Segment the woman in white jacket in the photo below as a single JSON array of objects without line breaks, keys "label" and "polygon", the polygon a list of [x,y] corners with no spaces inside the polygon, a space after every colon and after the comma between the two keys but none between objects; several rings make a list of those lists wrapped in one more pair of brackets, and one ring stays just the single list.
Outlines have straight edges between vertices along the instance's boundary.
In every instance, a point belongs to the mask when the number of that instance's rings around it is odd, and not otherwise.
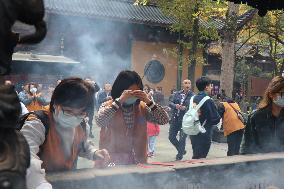
[{"label": "woman in white jacket", "polygon": [[27,181],[28,189],[52,189],[51,185],[45,178],[45,172],[59,171],[63,171],[75,169],[78,156],[84,157],[91,160],[100,159],[104,161],[106,165],[110,158],[108,152],[105,150],[96,150],[89,138],[89,126],[87,123],[88,104],[92,103],[94,92],[91,85],[85,81],[79,78],[70,78],[64,80],[56,87],[52,96],[49,109],[44,112],[48,119],[48,124],[44,125],[38,117],[32,114],[28,118],[25,122],[21,130],[27,141],[30,147],[31,157],[31,164],[27,174]]}]

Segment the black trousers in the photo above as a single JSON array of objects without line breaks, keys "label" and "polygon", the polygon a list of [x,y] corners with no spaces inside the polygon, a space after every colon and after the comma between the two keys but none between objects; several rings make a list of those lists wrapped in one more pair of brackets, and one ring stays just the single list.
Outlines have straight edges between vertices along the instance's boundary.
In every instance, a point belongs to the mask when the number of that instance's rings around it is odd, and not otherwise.
[{"label": "black trousers", "polygon": [[[170,124],[169,134],[169,138],[170,142],[174,145],[179,155],[183,155],[185,151],[186,141],[187,136],[182,130],[182,122],[180,121],[175,121]],[[177,139],[177,135],[179,131],[179,140]]]},{"label": "black trousers", "polygon": [[192,159],[197,159],[206,158],[210,149],[211,143],[211,138],[212,138],[208,132],[207,134],[208,130],[206,133],[200,133],[196,135],[191,135],[190,137],[193,153]]},{"label": "black trousers", "polygon": [[240,147],[244,131],[243,129],[236,131],[227,136],[228,149],[227,156],[229,156],[238,155],[240,150]]}]

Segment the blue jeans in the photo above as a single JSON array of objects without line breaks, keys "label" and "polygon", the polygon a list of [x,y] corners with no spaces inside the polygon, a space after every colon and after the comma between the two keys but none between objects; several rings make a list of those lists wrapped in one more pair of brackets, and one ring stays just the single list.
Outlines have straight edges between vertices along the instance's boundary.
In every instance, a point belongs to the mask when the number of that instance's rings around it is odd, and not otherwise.
[{"label": "blue jeans", "polygon": [[148,139],[148,152],[150,153],[154,153],[155,149],[155,145],[157,136],[149,136]]}]

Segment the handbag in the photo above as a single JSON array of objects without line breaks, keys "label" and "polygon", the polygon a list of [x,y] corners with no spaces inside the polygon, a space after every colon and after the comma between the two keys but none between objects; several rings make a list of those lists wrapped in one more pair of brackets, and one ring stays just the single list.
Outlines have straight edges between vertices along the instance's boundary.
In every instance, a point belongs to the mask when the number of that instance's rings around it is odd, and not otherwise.
[{"label": "handbag", "polygon": [[240,121],[245,125],[246,125],[248,117],[245,113],[241,112],[236,109],[229,103],[228,103],[233,109],[236,113]]}]

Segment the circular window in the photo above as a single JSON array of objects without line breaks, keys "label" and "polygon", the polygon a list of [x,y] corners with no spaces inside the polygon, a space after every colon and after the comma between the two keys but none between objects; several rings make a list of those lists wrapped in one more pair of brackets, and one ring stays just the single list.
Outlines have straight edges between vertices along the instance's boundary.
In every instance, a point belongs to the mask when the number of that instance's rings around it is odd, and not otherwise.
[{"label": "circular window", "polygon": [[164,79],[165,73],[165,69],[162,63],[157,60],[152,60],[146,64],[144,70],[144,74],[149,82],[154,83],[158,83]]}]

